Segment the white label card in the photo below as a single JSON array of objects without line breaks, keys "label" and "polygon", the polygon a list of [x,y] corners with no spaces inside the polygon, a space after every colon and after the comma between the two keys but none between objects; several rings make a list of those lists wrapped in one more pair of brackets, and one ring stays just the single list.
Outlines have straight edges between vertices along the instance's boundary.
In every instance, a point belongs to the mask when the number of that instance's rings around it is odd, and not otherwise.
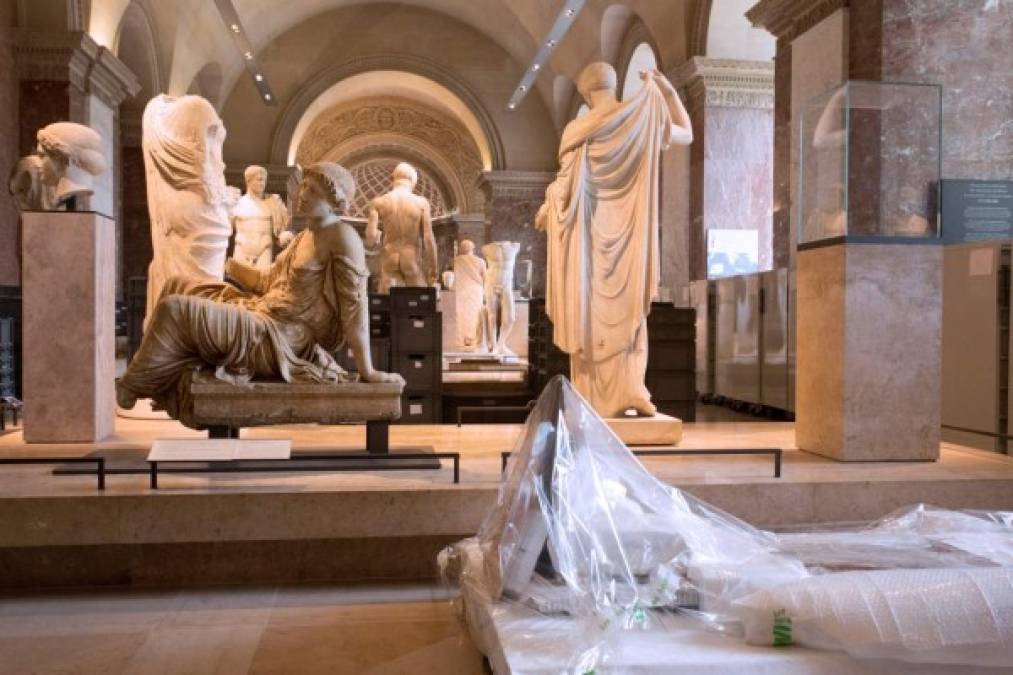
[{"label": "white label card", "polygon": [[422,404],[409,404],[409,415],[421,415],[423,407]]}]

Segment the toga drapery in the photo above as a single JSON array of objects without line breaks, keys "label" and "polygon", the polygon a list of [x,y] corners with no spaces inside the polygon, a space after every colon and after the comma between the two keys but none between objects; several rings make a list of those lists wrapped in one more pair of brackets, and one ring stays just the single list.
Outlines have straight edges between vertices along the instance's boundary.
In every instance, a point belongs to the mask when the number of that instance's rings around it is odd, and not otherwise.
[{"label": "toga drapery", "polygon": [[605,417],[621,416],[629,407],[644,408],[651,398],[644,384],[647,358],[646,318],[659,284],[659,171],[661,151],[670,144],[673,125],[670,109],[658,85],[649,79],[641,91],[627,101],[603,112],[593,111],[569,124],[564,132],[559,153],[560,172],[547,191],[543,222],[548,235],[546,309],[554,327],[554,343],[571,356],[571,377],[578,391]]},{"label": "toga drapery", "polygon": [[180,276],[167,281],[141,346],[119,383],[139,397],[150,397],[173,417],[190,426],[189,384],[195,369],[211,365],[220,379],[240,383],[256,377],[308,382],[332,381],[342,374],[323,368],[314,354],[317,346],[330,353],[336,350],[350,332],[364,328],[369,319],[365,315],[368,271],[346,256],[332,253],[308,256],[306,250],[320,251],[311,240],[315,233],[304,229],[280,255],[269,271],[245,270],[253,276],[250,292],[227,283],[196,283]]},{"label": "toga drapery", "polygon": [[474,350],[482,344],[484,318],[483,313],[486,262],[475,254],[463,254],[454,257],[454,267],[456,302],[457,344],[460,349]]}]

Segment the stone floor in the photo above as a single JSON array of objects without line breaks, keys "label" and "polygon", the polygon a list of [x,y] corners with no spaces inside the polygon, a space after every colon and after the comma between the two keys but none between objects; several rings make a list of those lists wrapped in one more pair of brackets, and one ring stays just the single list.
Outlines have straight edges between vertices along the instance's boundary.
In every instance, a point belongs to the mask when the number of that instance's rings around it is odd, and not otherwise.
[{"label": "stone floor", "polygon": [[482,672],[481,659],[442,589],[420,585],[355,587],[295,586],[182,590],[62,592],[28,595],[0,595],[0,673],[165,674],[324,673],[376,675],[397,673],[463,675]]}]

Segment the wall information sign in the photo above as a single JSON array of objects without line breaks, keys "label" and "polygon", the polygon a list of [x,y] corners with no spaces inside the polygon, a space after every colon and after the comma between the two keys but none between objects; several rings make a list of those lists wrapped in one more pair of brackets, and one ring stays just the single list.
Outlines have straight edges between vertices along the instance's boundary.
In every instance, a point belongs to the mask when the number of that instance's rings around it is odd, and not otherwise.
[{"label": "wall information sign", "polygon": [[942,234],[945,244],[959,244],[1013,238],[1013,181],[993,181],[948,179],[942,181],[941,201],[942,213]]}]

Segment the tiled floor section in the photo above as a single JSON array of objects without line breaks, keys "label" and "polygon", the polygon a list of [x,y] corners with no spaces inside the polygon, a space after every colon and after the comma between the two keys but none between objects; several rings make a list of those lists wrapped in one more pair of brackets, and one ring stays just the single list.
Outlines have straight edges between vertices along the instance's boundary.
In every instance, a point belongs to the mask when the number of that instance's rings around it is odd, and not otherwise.
[{"label": "tiled floor section", "polygon": [[31,673],[229,675],[247,673],[322,673],[383,675],[395,673],[465,675],[482,672],[481,659],[441,588],[419,586],[325,587],[286,586],[259,588],[225,588],[173,591],[109,591],[0,596],[0,674]]}]

